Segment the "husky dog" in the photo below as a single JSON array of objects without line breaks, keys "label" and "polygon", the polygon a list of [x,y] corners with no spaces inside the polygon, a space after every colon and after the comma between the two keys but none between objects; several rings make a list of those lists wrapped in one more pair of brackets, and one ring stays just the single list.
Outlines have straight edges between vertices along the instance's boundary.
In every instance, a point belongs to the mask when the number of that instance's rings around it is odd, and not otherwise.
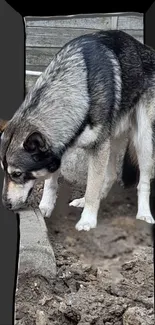
[{"label": "husky dog", "polygon": [[88,157],[88,171],[86,191],[84,197],[75,199],[69,205],[83,208],[82,215],[76,226],[76,230],[89,230],[97,226],[97,217],[101,199],[106,197],[116,179],[116,160],[126,136],[128,140],[127,149],[133,161],[139,168],[137,219],[143,220],[149,223],[154,223],[154,219],[151,214],[149,201],[150,191],[150,181],[154,174],[154,136],[155,114],[155,51],[122,31],[112,30],[110,31],[101,31],[76,38],[65,45],[55,56],[49,65],[37,80],[26,96],[24,101],[4,129],[1,136],[1,165],[5,173],[2,197],[3,204],[9,209],[16,211],[22,208],[29,196],[36,180],[45,180],[43,194],[40,204],[40,209],[45,217],[51,216],[56,201],[57,183],[63,155],[69,148],[74,146],[86,150]]}]

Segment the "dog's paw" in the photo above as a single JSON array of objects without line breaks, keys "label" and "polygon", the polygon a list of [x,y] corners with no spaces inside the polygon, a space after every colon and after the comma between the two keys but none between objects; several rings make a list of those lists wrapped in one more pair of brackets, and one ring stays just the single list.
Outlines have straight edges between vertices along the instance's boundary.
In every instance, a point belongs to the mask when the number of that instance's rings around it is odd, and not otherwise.
[{"label": "dog's paw", "polygon": [[48,218],[50,218],[53,211],[55,205],[50,203],[51,204],[43,203],[45,202],[40,202],[39,208],[43,216],[43,217]]},{"label": "dog's paw", "polygon": [[137,214],[136,218],[137,220],[141,220],[151,224],[154,224],[155,222],[154,218],[150,215],[149,214],[144,216],[145,215],[139,214]]},{"label": "dog's paw", "polygon": [[82,231],[80,230],[89,231],[91,229],[96,228],[97,223],[97,219],[96,215],[89,214],[85,213],[82,213],[81,219],[78,222],[75,227],[77,229],[75,230]]},{"label": "dog's paw", "polygon": [[82,208],[84,208],[85,202],[85,197],[83,197],[79,199],[74,199],[73,201],[69,203],[69,206],[77,207]]}]

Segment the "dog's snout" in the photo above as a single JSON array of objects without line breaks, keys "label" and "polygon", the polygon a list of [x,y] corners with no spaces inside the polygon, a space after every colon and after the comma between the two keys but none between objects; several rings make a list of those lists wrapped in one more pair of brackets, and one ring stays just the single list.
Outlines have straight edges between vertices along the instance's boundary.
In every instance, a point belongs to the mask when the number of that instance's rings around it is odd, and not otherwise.
[{"label": "dog's snout", "polygon": [[12,208],[12,205],[10,201],[5,200],[5,198],[2,198],[2,202],[5,207],[9,210],[13,209]]},{"label": "dog's snout", "polygon": [[9,210],[13,209],[12,208],[12,204],[8,202],[6,204],[6,208]]}]

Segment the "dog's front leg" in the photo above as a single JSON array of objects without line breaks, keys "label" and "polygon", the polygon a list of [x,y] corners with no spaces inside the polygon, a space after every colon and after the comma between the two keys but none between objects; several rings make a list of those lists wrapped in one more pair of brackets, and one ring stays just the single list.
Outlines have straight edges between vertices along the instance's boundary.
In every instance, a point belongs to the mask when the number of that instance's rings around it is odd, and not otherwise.
[{"label": "dog's front leg", "polygon": [[107,168],[108,160],[109,160],[110,148],[110,140],[108,140],[98,149],[91,150],[90,155],[89,153],[88,175],[87,184],[85,196],[85,200],[84,209],[82,213],[81,218],[75,227],[78,231],[83,230],[89,231],[91,228],[95,228],[97,224],[97,217],[102,193],[102,189],[103,183]]},{"label": "dog's front leg", "polygon": [[39,205],[39,208],[43,216],[49,218],[51,215],[55,205],[57,196],[58,183],[59,171],[54,172],[56,173],[51,174],[51,177],[45,180],[43,192],[42,198]]}]

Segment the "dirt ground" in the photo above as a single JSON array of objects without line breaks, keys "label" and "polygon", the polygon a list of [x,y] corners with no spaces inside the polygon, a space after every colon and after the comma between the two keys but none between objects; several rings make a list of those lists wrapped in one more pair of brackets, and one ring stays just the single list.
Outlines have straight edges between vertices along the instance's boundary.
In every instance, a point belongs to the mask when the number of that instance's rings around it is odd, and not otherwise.
[{"label": "dirt ground", "polygon": [[48,233],[55,253],[57,264],[57,275],[51,284],[45,279],[39,276],[34,278],[30,275],[24,276],[19,279],[19,286],[16,296],[16,325],[23,325],[101,325],[154,325],[153,300],[153,291],[154,287],[153,272],[153,259],[152,242],[150,226],[143,222],[135,220],[136,210],[136,193],[135,189],[126,190],[122,189],[119,185],[115,185],[109,194],[107,199],[102,202],[99,215],[97,228],[87,232],[80,232],[76,231],[75,226],[80,217],[81,209],[68,207],[68,203],[73,199],[79,197],[83,194],[83,190],[76,185],[71,185],[64,181],[61,184],[55,209],[50,219],[47,220]]}]

